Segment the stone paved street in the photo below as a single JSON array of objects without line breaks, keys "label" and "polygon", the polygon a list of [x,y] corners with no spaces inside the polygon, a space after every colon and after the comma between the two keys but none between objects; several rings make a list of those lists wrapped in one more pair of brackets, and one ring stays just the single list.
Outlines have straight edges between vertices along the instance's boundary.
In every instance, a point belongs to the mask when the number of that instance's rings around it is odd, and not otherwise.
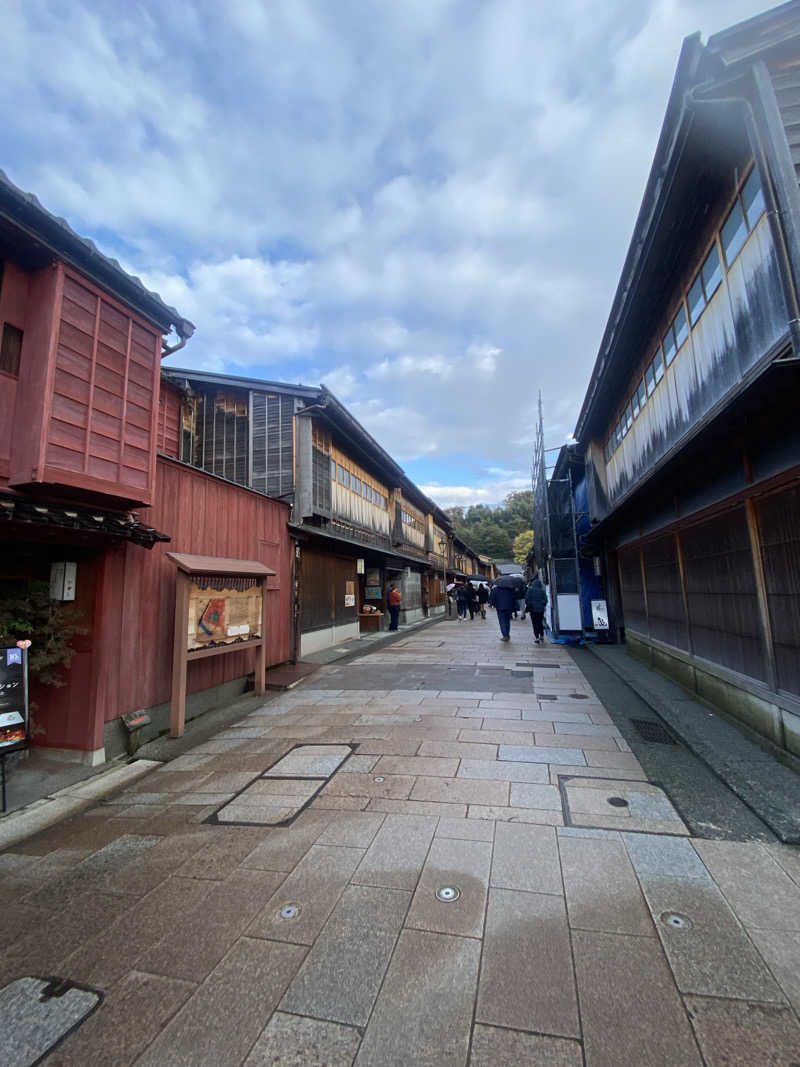
[{"label": "stone paved street", "polygon": [[698,839],[681,814],[681,801],[647,780],[643,768],[566,648],[533,646],[529,621],[513,622],[511,644],[500,644],[495,619],[437,623],[345,664],[330,666],[117,795],[0,855],[0,889],[6,918],[1,931],[0,986],[26,976],[69,979],[104,994],[102,1004],[45,1059],[48,1067],[280,1065],[547,1065],[551,1067],[752,1067],[800,1063],[800,851],[767,840]]}]

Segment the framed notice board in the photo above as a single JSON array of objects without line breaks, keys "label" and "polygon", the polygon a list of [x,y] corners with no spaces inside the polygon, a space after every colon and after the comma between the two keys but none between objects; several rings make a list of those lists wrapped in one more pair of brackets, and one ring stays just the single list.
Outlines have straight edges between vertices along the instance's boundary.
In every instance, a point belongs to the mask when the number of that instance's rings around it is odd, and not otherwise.
[{"label": "framed notice board", "polygon": [[29,739],[28,674],[28,650],[15,647],[0,647],[0,755],[26,747]]}]

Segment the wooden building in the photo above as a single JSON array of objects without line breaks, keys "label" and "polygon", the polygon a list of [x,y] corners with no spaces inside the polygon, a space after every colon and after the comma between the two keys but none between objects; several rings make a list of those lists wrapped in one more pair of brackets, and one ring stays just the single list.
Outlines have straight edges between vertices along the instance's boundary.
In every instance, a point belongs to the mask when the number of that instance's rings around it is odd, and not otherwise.
[{"label": "wooden building", "polygon": [[[176,335],[178,348],[191,336],[194,326],[11,182],[0,172],[0,584],[0,596],[25,595],[35,582],[50,583],[54,564],[69,564],[70,586],[57,591],[85,632],[74,639],[75,654],[59,688],[33,684],[35,743],[62,750],[69,757],[95,763],[125,748],[120,715],[143,708],[151,711],[153,733],[165,724],[169,699],[175,572],[164,556],[166,542],[176,551],[258,559],[277,572],[269,600],[269,662],[283,662],[289,657],[290,544],[286,529],[288,506],[157,454],[158,449],[176,456],[180,439],[174,404],[160,401],[161,360],[169,333]],[[190,715],[244,690],[254,653],[245,651],[193,664],[189,671]]]},{"label": "wooden building", "polygon": [[476,555],[453,535],[445,514],[420,491],[391,457],[327,389],[170,368],[167,377],[183,399],[167,418],[174,445],[183,461],[256,490],[272,494],[291,505],[290,533],[294,539],[295,654],[299,657],[352,638],[365,629],[386,628],[386,589],[394,582],[402,593],[401,623],[445,611],[446,585],[455,573],[470,574],[481,565]]},{"label": "wooden building", "polygon": [[704,46],[697,35],[684,42],[658,145],[623,272],[576,429],[585,457],[592,533],[585,547],[603,555],[611,622],[637,654],[693,691],[796,753],[800,753],[800,433],[795,400],[800,381],[800,3],[791,2],[716,35]]}]

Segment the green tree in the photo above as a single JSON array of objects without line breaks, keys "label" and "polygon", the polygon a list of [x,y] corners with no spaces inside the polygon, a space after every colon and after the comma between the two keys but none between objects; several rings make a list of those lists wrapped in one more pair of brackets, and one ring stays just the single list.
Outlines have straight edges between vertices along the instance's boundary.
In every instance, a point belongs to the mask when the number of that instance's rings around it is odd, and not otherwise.
[{"label": "green tree", "polygon": [[527,529],[518,534],[514,539],[512,544],[514,561],[518,563],[524,563],[528,554],[533,547],[534,533],[532,529]]},{"label": "green tree", "polygon": [[462,536],[472,549],[480,553],[488,555],[494,558],[508,558],[511,553],[511,540],[505,530],[497,523],[491,520],[482,520],[465,530]]},{"label": "green tree", "polygon": [[73,604],[50,600],[48,582],[34,579],[22,592],[3,597],[0,603],[0,645],[12,645],[21,639],[29,639],[33,642],[29,652],[29,668],[31,676],[38,679],[41,683],[58,687],[65,685],[60,669],[69,666],[75,651],[71,643],[73,636],[88,632]]}]

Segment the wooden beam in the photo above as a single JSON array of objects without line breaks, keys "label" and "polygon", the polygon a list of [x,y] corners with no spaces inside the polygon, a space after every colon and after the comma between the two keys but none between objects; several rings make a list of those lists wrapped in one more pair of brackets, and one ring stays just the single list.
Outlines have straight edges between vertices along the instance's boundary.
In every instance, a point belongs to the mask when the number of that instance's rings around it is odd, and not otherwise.
[{"label": "wooden beam", "polygon": [[189,595],[189,578],[184,572],[176,569],[176,588],[171,700],[170,721],[170,737],[180,737],[184,734],[187,680],[188,615]]},{"label": "wooden beam", "polygon": [[750,496],[745,502],[746,515],[752,555],[763,642],[765,651],[768,684],[772,690],[777,690],[777,671],[773,635],[770,618],[759,527],[755,501]]},{"label": "wooden beam", "polygon": [[261,608],[261,642],[256,654],[255,679],[255,692],[259,695],[263,695],[266,688],[266,656],[267,634],[267,578],[263,577],[260,582],[262,603]]}]

